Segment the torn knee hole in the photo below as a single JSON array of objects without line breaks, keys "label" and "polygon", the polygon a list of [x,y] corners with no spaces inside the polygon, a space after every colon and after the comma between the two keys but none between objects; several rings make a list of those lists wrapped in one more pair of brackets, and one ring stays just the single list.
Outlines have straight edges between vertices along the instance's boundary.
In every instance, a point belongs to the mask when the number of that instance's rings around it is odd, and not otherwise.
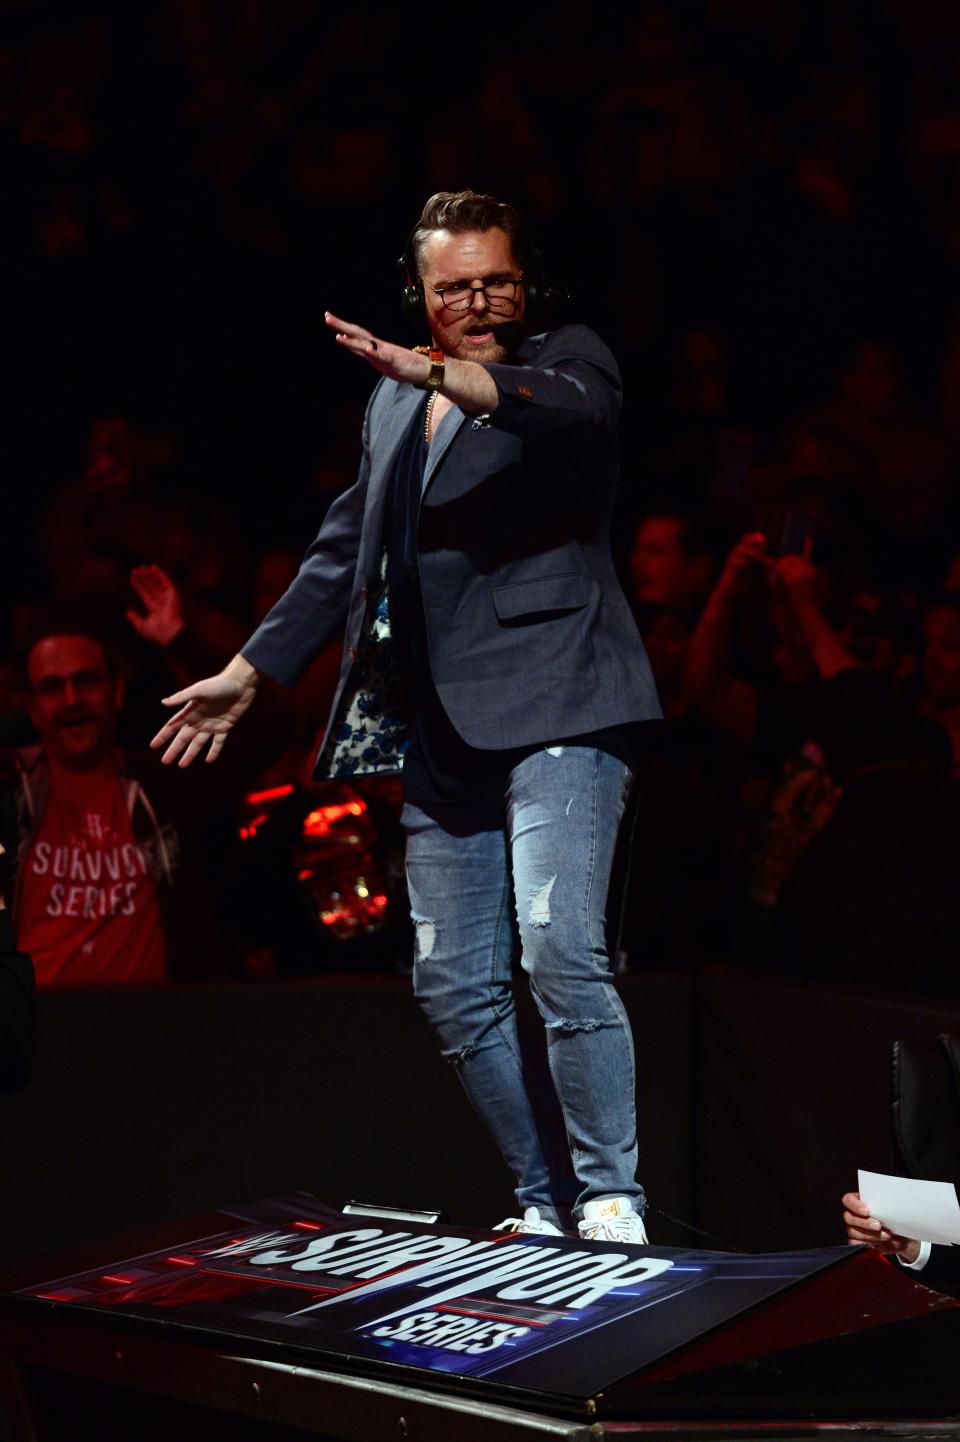
[{"label": "torn knee hole", "polygon": [[434,949],[436,940],[436,923],[431,919],[414,917],[416,932],[416,956],[418,960],[425,961],[429,959]]},{"label": "torn knee hole", "polygon": [[531,895],[528,920],[530,925],[536,927],[544,927],[550,924],[551,919],[550,904],[550,897],[557,878],[555,874],[542,886]]},{"label": "torn knee hole", "polygon": [[469,1043],[461,1047],[447,1050],[442,1053],[443,1059],[456,1067],[461,1067],[478,1049],[476,1043]]}]

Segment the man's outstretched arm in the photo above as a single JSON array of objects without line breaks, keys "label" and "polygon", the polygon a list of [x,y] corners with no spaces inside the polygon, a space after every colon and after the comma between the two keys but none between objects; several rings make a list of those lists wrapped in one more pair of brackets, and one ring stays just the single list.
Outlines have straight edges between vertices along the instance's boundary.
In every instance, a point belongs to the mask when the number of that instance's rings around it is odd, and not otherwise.
[{"label": "man's outstretched arm", "polygon": [[[497,415],[496,424],[519,435],[544,436],[592,426],[614,427],[618,420],[622,396],[620,376],[614,358],[604,343],[584,326],[569,326],[561,333],[564,339],[550,342],[549,365],[535,355],[527,362],[476,362],[445,356],[444,379],[438,390],[468,415]],[[335,331],[338,344],[368,362],[380,375],[423,389],[432,366],[427,356],[374,336],[370,331],[326,312],[326,323]]]},{"label": "man's outstretched arm", "polygon": [[[335,333],[337,343],[343,348],[367,361],[376,371],[387,378],[424,389],[432,366],[428,356],[407,347],[399,346],[374,336],[364,327],[347,322],[326,311],[325,322]],[[496,384],[483,364],[445,356],[444,381],[439,391],[468,415],[493,412],[499,403],[499,392]]]}]

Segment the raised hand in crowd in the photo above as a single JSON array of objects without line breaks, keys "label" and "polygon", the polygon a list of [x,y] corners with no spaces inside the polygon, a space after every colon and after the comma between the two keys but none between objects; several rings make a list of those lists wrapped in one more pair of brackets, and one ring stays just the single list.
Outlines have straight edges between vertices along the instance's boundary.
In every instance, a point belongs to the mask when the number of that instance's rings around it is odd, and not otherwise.
[{"label": "raised hand in crowd", "polygon": [[766,535],[762,532],[756,531],[744,534],[728,553],[712,596],[725,602],[741,597],[754,589],[770,564],[770,560]]},{"label": "raised hand in crowd", "polygon": [[142,611],[127,609],[126,616],[128,621],[142,638],[160,646],[168,646],[184,628],[184,621],[177,587],[167,573],[158,565],[142,565],[132,569],[129,579],[143,607]]},{"label": "raised hand in crowd", "polygon": [[826,680],[844,671],[860,668],[860,664],[827,618],[822,605],[820,573],[807,556],[783,555],[772,564],[773,594],[784,599],[797,623],[822,680]]},{"label": "raised hand in crowd", "polygon": [[807,608],[820,608],[820,600],[817,568],[806,555],[788,554],[778,557],[772,564],[772,581],[774,588],[788,600],[795,612],[800,612]]},{"label": "raised hand in crowd", "polygon": [[765,534],[756,531],[745,534],[730,551],[690,641],[683,685],[685,697],[702,715],[739,744],[749,746],[756,732],[757,702],[754,688],[733,676],[729,667],[734,621],[738,601],[756,588],[770,566]]},{"label": "raised hand in crowd", "polygon": [[920,1241],[893,1233],[879,1219],[872,1217],[869,1206],[861,1200],[858,1192],[851,1192],[844,1195],[842,1199],[844,1221],[848,1243],[852,1245],[866,1244],[882,1254],[900,1256],[907,1264],[916,1261],[920,1253]]}]

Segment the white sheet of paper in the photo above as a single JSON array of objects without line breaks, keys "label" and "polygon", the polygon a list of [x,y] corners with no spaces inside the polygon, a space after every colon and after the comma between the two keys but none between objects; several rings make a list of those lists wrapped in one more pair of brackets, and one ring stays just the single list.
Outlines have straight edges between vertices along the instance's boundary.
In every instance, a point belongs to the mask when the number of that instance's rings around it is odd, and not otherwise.
[{"label": "white sheet of paper", "polygon": [[858,1174],[858,1188],[862,1200],[866,1201],[873,1216],[879,1218],[889,1230],[899,1235],[933,1243],[960,1244],[960,1207],[955,1186],[951,1183],[923,1181],[860,1170]]}]

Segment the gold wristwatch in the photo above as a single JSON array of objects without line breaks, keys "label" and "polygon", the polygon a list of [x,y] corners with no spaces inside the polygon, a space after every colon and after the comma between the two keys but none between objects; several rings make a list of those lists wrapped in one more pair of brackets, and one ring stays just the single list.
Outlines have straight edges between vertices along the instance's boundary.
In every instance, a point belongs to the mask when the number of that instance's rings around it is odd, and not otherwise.
[{"label": "gold wristwatch", "polygon": [[412,348],[418,353],[428,356],[431,362],[429,374],[420,388],[430,391],[436,391],[443,385],[445,370],[445,354],[440,350],[422,346]]}]

